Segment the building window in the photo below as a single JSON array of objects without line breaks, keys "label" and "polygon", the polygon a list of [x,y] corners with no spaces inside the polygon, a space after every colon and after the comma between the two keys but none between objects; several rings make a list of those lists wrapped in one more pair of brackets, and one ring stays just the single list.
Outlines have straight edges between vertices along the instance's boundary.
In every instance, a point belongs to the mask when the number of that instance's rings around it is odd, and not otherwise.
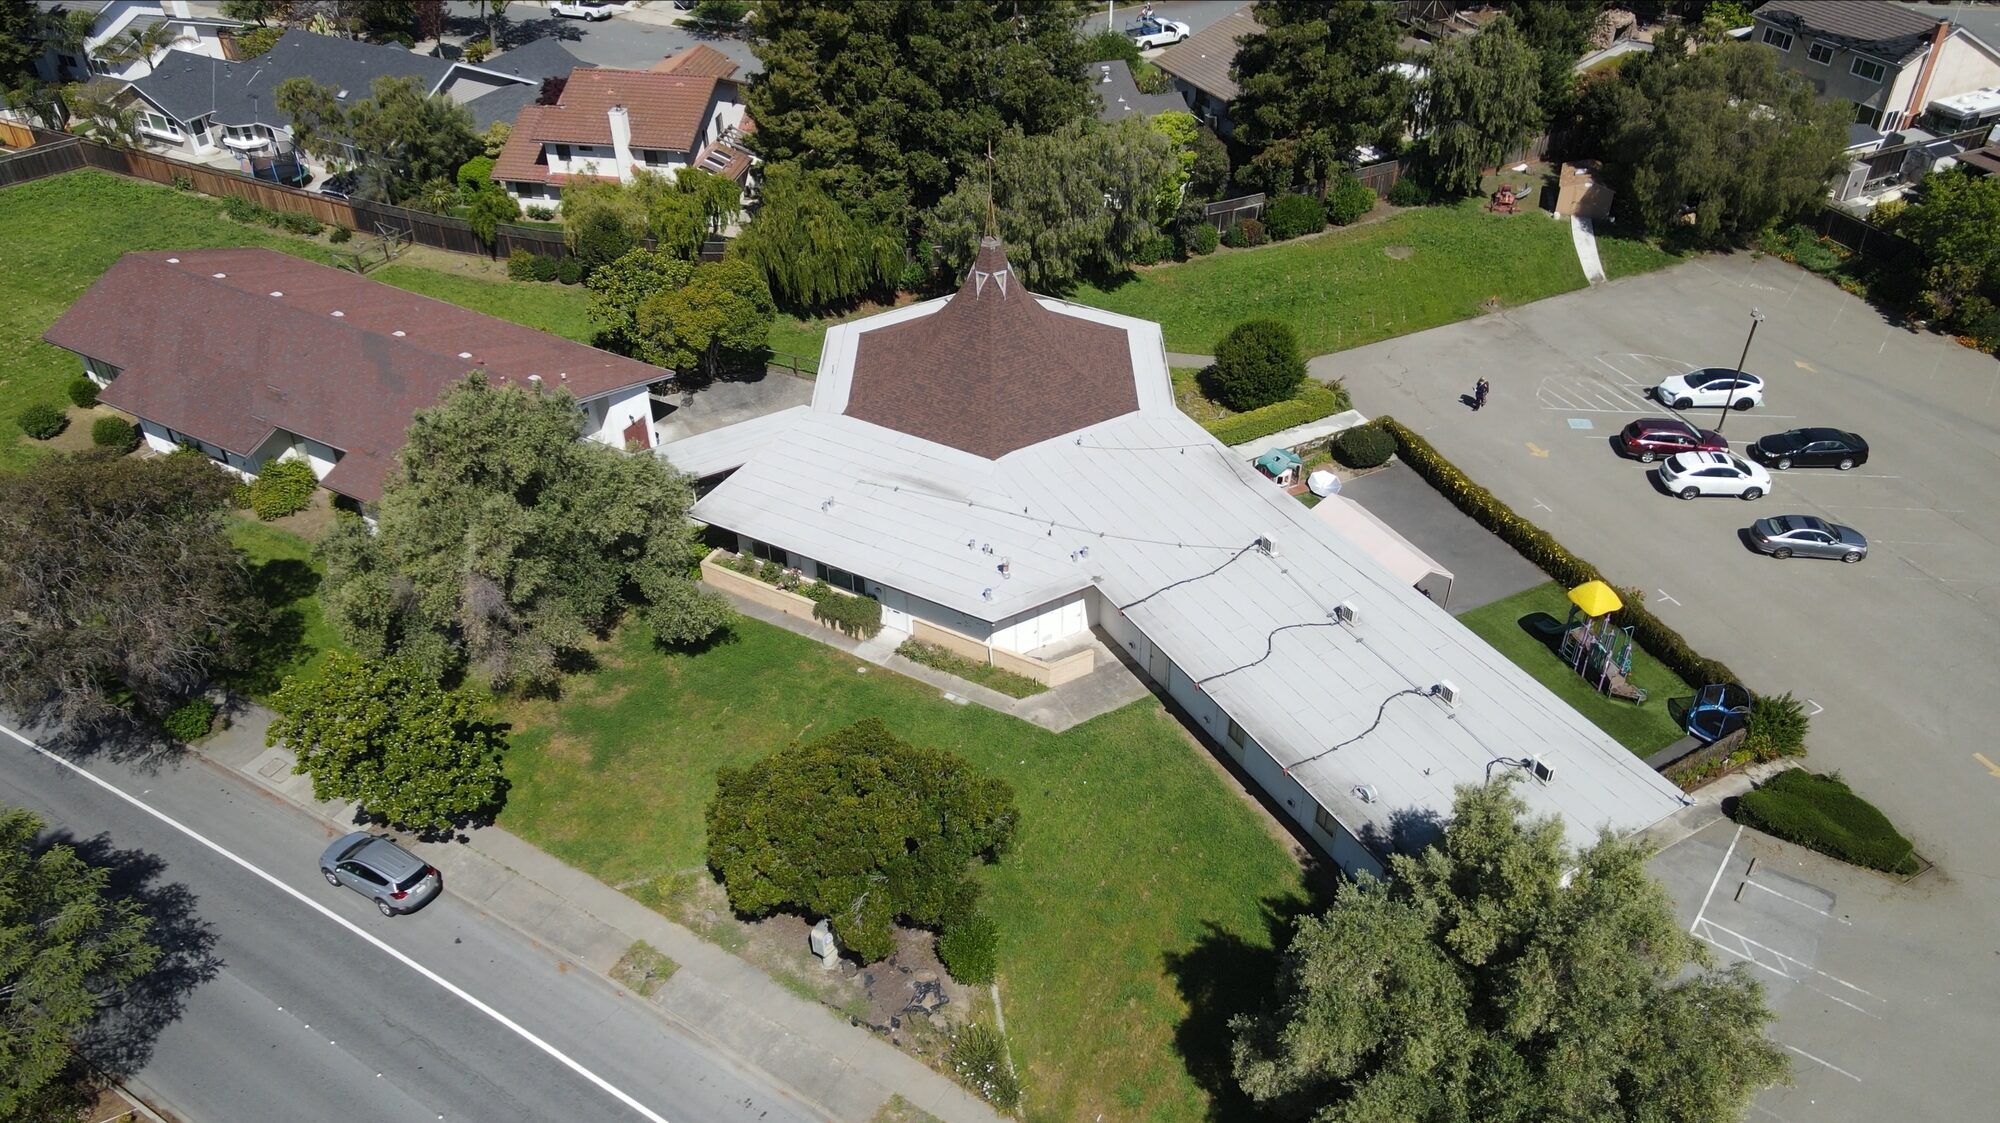
[{"label": "building window", "polygon": [[571,153],[569,144],[555,144],[553,148],[556,159],[566,163],[571,159]]},{"label": "building window", "polygon": [[1773,27],[1766,27],[1762,34],[1762,42],[1784,52],[1790,52],[1794,40],[1790,34]]},{"label": "building window", "polygon": [[1322,831],[1330,835],[1339,835],[1344,830],[1335,818],[1323,807],[1316,803],[1314,810],[1314,825]]},{"label": "building window", "polygon": [[1808,50],[1808,57],[1812,62],[1822,65],[1830,65],[1834,54],[1834,48],[1829,44],[1817,41],[1810,44]]},{"label": "building window", "polygon": [[1879,83],[1886,77],[1886,68],[1884,64],[1873,60],[1862,58],[1855,58],[1851,66],[1851,73],[1868,81]]},{"label": "building window", "polygon": [[147,131],[172,138],[179,139],[182,135],[178,126],[173,120],[159,113],[143,109],[139,114],[141,127]]},{"label": "building window", "polygon": [[788,560],[785,551],[768,543],[753,539],[749,539],[750,551],[753,556],[761,560],[786,565]]},{"label": "building window", "polygon": [[821,563],[816,563],[817,579],[828,585],[866,596],[865,582],[855,574]]},{"label": "building window", "polygon": [[1856,110],[1855,123],[1866,125],[1872,128],[1879,128],[1882,122],[1882,111],[1861,103],[1856,103]]},{"label": "building window", "polygon": [[1239,748],[1245,747],[1246,741],[1246,733],[1239,723],[1232,718],[1228,721],[1227,732],[1228,741]]}]

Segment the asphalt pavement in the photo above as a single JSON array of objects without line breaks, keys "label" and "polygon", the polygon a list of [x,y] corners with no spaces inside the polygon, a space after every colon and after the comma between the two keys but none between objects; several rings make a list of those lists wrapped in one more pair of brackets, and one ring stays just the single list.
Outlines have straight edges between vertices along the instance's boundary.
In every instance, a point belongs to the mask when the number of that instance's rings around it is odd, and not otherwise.
[{"label": "asphalt pavement", "polygon": [[326,884],[315,864],[333,829],[199,758],[145,772],[104,759],[87,762],[88,776],[0,736],[0,802],[43,815],[52,830],[120,870],[117,881],[153,903],[168,964],[142,987],[134,1007],[114,1016],[98,1048],[133,1069],[136,1086],[162,1108],[195,1123],[242,1119],[806,1121],[826,1118],[604,980],[453,897],[451,888],[421,912],[389,921],[358,895]]}]

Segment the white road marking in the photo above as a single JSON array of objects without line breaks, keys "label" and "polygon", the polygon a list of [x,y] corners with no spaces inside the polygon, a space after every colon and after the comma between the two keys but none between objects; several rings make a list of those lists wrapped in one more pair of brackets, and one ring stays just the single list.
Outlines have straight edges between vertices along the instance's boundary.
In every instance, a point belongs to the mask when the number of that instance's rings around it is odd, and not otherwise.
[{"label": "white road marking", "polygon": [[1719,864],[1708,890],[1693,922],[1688,930],[1691,936],[1702,923],[1706,908],[1733,854],[1734,849],[1745,827],[1740,825],[1725,853],[1724,859]]},{"label": "white road marking", "polygon": [[1731,929],[1704,918],[1698,920],[1698,924],[1734,937],[1747,947],[1761,949],[1769,952],[1783,961],[1790,963],[1886,1005],[1886,1000],[1861,987],[1813,967],[1810,963],[1761,943]]},{"label": "white road marking", "polygon": [[473,1007],[595,1085],[652,1123],[670,1123],[639,1101],[500,1012],[387,943],[250,862],[98,776],[45,749],[3,724],[0,731],[28,748],[97,785],[218,854],[339,925]]},{"label": "white road marking", "polygon": [[1534,506],[1545,511],[1552,511],[1552,508],[1547,505],[1537,498],[1534,498]]},{"label": "white road marking", "polygon": [[1814,708],[1806,716],[1815,716],[1824,711],[1824,706],[1810,698],[1804,700]]},{"label": "white road marking", "polygon": [[1658,593],[1661,599],[1678,606],[1682,603],[1662,589],[1657,589]]},{"label": "white road marking", "polygon": [[1779,967],[1775,967],[1750,954],[1745,954],[1744,950],[1733,948],[1703,935],[1697,935],[1696,938],[1716,949],[1742,960],[1779,978],[1813,991],[1862,1015],[1877,1020],[1882,1020],[1881,1016],[1812,984],[1803,978],[1788,973]]},{"label": "white road marking", "polygon": [[1858,1083],[1863,1081],[1860,1077],[1834,1064],[1788,1044],[1783,1047],[1802,1057],[1825,1067]]},{"label": "white road marking", "polygon": [[1771,1118],[1780,1120],[1780,1123],[1793,1123],[1787,1118],[1753,1103],[1751,1103],[1751,1108]]},{"label": "white road marking", "polygon": [[1746,877],[1744,884],[1785,900],[1845,925],[1851,926],[1851,920],[1836,915],[1758,882]]}]

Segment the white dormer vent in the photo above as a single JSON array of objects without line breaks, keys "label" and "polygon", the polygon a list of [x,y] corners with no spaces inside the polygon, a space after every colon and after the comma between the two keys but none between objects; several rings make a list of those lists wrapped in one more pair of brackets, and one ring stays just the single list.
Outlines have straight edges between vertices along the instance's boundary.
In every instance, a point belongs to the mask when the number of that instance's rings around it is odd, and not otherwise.
[{"label": "white dormer vent", "polygon": [[1352,601],[1342,601],[1336,605],[1333,615],[1337,622],[1351,626],[1358,623],[1358,610]]},{"label": "white dormer vent", "polygon": [[1432,694],[1449,706],[1455,707],[1461,703],[1462,693],[1459,687],[1449,680],[1442,680],[1432,687]]},{"label": "white dormer vent", "polygon": [[1353,795],[1362,802],[1371,804],[1377,801],[1379,793],[1373,785],[1363,784],[1353,787]]}]

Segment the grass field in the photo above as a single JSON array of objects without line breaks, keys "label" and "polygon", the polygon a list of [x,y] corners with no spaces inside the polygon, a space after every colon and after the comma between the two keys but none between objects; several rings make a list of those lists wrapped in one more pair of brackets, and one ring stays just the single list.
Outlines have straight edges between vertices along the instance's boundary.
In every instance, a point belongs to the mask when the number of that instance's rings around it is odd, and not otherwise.
[{"label": "grass field", "polygon": [[[695,655],[655,653],[641,628],[627,628],[602,652],[603,667],[558,703],[521,703],[510,714],[517,728],[507,766],[512,788],[501,824],[608,883],[622,884],[704,864],[703,813],[718,765],[743,765],[783,745],[867,716],[880,716],[903,738],[958,753],[1014,785],[1023,823],[1014,850],[983,874],[1002,931],[1001,984],[1008,1029],[1028,1093],[1028,1119],[1202,1121],[1218,1111],[1208,1086],[1227,1063],[1222,1018],[1257,1001],[1268,972],[1271,910],[1287,911],[1302,898],[1301,872],[1260,820],[1155,701],[1146,699],[1059,736],[980,707],[952,705],[927,686],[874,668],[800,636],[746,619],[732,641]],[[1192,1019],[1187,993],[1202,998]]]},{"label": "grass field", "polygon": [[1181,264],[1150,270],[1108,290],[1085,285],[1073,296],[1078,302],[1161,322],[1169,350],[1207,355],[1228,330],[1247,318],[1272,317],[1292,324],[1307,355],[1332,352],[1469,318],[1491,297],[1510,307],[1583,287],[1584,282],[1567,226],[1534,211],[1510,216],[1486,213],[1476,200],[1459,205],[1412,209],[1380,222],[1255,249],[1222,251]]},{"label": "grass field", "polygon": [[1685,733],[1668,712],[1669,699],[1692,697],[1694,690],[1642,649],[1634,648],[1630,680],[1650,693],[1646,702],[1639,706],[1601,694],[1565,665],[1546,642],[1522,623],[1540,614],[1551,618],[1558,627],[1567,617],[1569,606],[1564,589],[1552,581],[1459,615],[1460,621],[1632,752],[1643,757],[1674,743]]},{"label": "grass field", "polygon": [[370,271],[368,278],[589,345],[594,332],[587,315],[587,291],[580,285],[523,281],[491,280],[453,275],[397,262]]},{"label": "grass field", "polygon": [[344,648],[323,615],[319,592],[323,569],[312,557],[312,544],[295,534],[249,519],[239,518],[231,520],[227,532],[233,544],[244,553],[251,572],[252,590],[272,616],[272,626],[256,641],[240,669],[220,675],[226,685],[265,702],[287,676],[318,677],[330,651]]},{"label": "grass field", "polygon": [[1608,281],[1650,271],[1685,260],[1685,255],[1672,254],[1645,240],[1606,234],[1600,225],[1597,235],[1599,255]]}]

